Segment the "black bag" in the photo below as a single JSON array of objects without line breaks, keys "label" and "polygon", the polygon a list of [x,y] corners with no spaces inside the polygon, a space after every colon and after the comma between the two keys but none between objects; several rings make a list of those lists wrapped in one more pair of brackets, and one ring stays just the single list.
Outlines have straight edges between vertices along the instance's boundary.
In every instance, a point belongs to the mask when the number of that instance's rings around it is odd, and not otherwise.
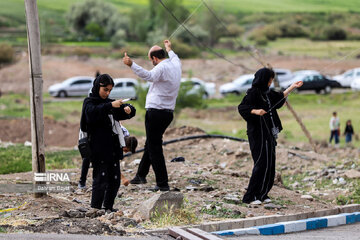
[{"label": "black bag", "polygon": [[82,158],[85,158],[90,159],[91,157],[91,151],[89,142],[88,137],[84,137],[80,139],[79,138],[78,144],[78,148]]}]

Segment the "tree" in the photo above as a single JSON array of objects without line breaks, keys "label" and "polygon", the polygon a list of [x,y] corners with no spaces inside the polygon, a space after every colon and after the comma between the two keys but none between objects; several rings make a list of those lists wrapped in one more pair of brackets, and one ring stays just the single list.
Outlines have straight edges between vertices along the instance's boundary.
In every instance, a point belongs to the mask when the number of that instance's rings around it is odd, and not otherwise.
[{"label": "tree", "polygon": [[111,38],[119,29],[128,30],[128,19],[124,16],[119,13],[114,5],[100,0],[85,0],[87,1],[79,2],[73,4],[67,14],[67,20],[69,24],[73,31],[75,31],[77,35],[81,35],[86,38],[90,39],[103,40],[107,40]]}]

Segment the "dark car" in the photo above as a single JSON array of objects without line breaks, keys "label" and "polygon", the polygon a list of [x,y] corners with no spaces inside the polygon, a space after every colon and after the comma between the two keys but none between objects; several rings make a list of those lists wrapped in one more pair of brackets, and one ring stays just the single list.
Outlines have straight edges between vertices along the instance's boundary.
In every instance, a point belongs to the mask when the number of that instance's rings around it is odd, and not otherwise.
[{"label": "dark car", "polygon": [[331,80],[320,74],[300,74],[295,77],[291,82],[303,81],[303,86],[299,88],[297,88],[297,91],[312,90],[313,90],[317,93],[320,93],[322,90],[325,94],[329,94],[333,88],[339,88],[342,86],[337,81]]}]

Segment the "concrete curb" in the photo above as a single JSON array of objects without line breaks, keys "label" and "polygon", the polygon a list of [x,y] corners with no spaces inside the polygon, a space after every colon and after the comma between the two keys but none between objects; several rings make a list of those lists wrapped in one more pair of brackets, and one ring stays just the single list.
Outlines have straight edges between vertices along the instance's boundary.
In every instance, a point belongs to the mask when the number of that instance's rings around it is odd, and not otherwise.
[{"label": "concrete curb", "polygon": [[[278,215],[262,216],[249,218],[226,220],[224,221],[210,222],[197,225],[185,226],[180,226],[180,228],[187,228],[189,227],[198,228],[204,231],[209,232],[221,231],[230,229],[249,228],[255,226],[260,226],[268,224],[272,224],[280,222],[286,222],[299,220],[304,219],[312,218],[321,217],[339,214],[343,213],[347,213],[360,212],[360,204],[352,204],[350,205],[340,206],[335,208],[309,212],[293,214],[289,215]],[[160,229],[155,229],[146,231],[144,232],[151,235],[154,234],[167,234],[169,228],[164,228]]]},{"label": "concrete curb", "polygon": [[274,224],[270,224],[266,225],[247,228],[228,230],[213,232],[211,233],[214,234],[223,236],[236,235],[273,235],[311,230],[342,225],[355,223],[356,222],[360,222],[360,212],[356,212],[352,213],[346,213],[335,215],[328,216],[324,217],[312,218],[302,220],[286,222],[282,222]]}]

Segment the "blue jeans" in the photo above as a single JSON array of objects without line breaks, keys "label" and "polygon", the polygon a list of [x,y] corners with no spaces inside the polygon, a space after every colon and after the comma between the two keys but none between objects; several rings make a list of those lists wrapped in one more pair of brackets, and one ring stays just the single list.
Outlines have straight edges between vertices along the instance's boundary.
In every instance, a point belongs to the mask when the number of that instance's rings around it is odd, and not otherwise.
[{"label": "blue jeans", "polygon": [[331,133],[330,140],[329,138],[329,143],[331,143],[333,138],[335,138],[335,144],[338,144],[339,142],[339,131],[337,130],[332,130]]},{"label": "blue jeans", "polygon": [[346,143],[350,143],[352,140],[352,133],[347,133],[345,137],[345,139]]}]

